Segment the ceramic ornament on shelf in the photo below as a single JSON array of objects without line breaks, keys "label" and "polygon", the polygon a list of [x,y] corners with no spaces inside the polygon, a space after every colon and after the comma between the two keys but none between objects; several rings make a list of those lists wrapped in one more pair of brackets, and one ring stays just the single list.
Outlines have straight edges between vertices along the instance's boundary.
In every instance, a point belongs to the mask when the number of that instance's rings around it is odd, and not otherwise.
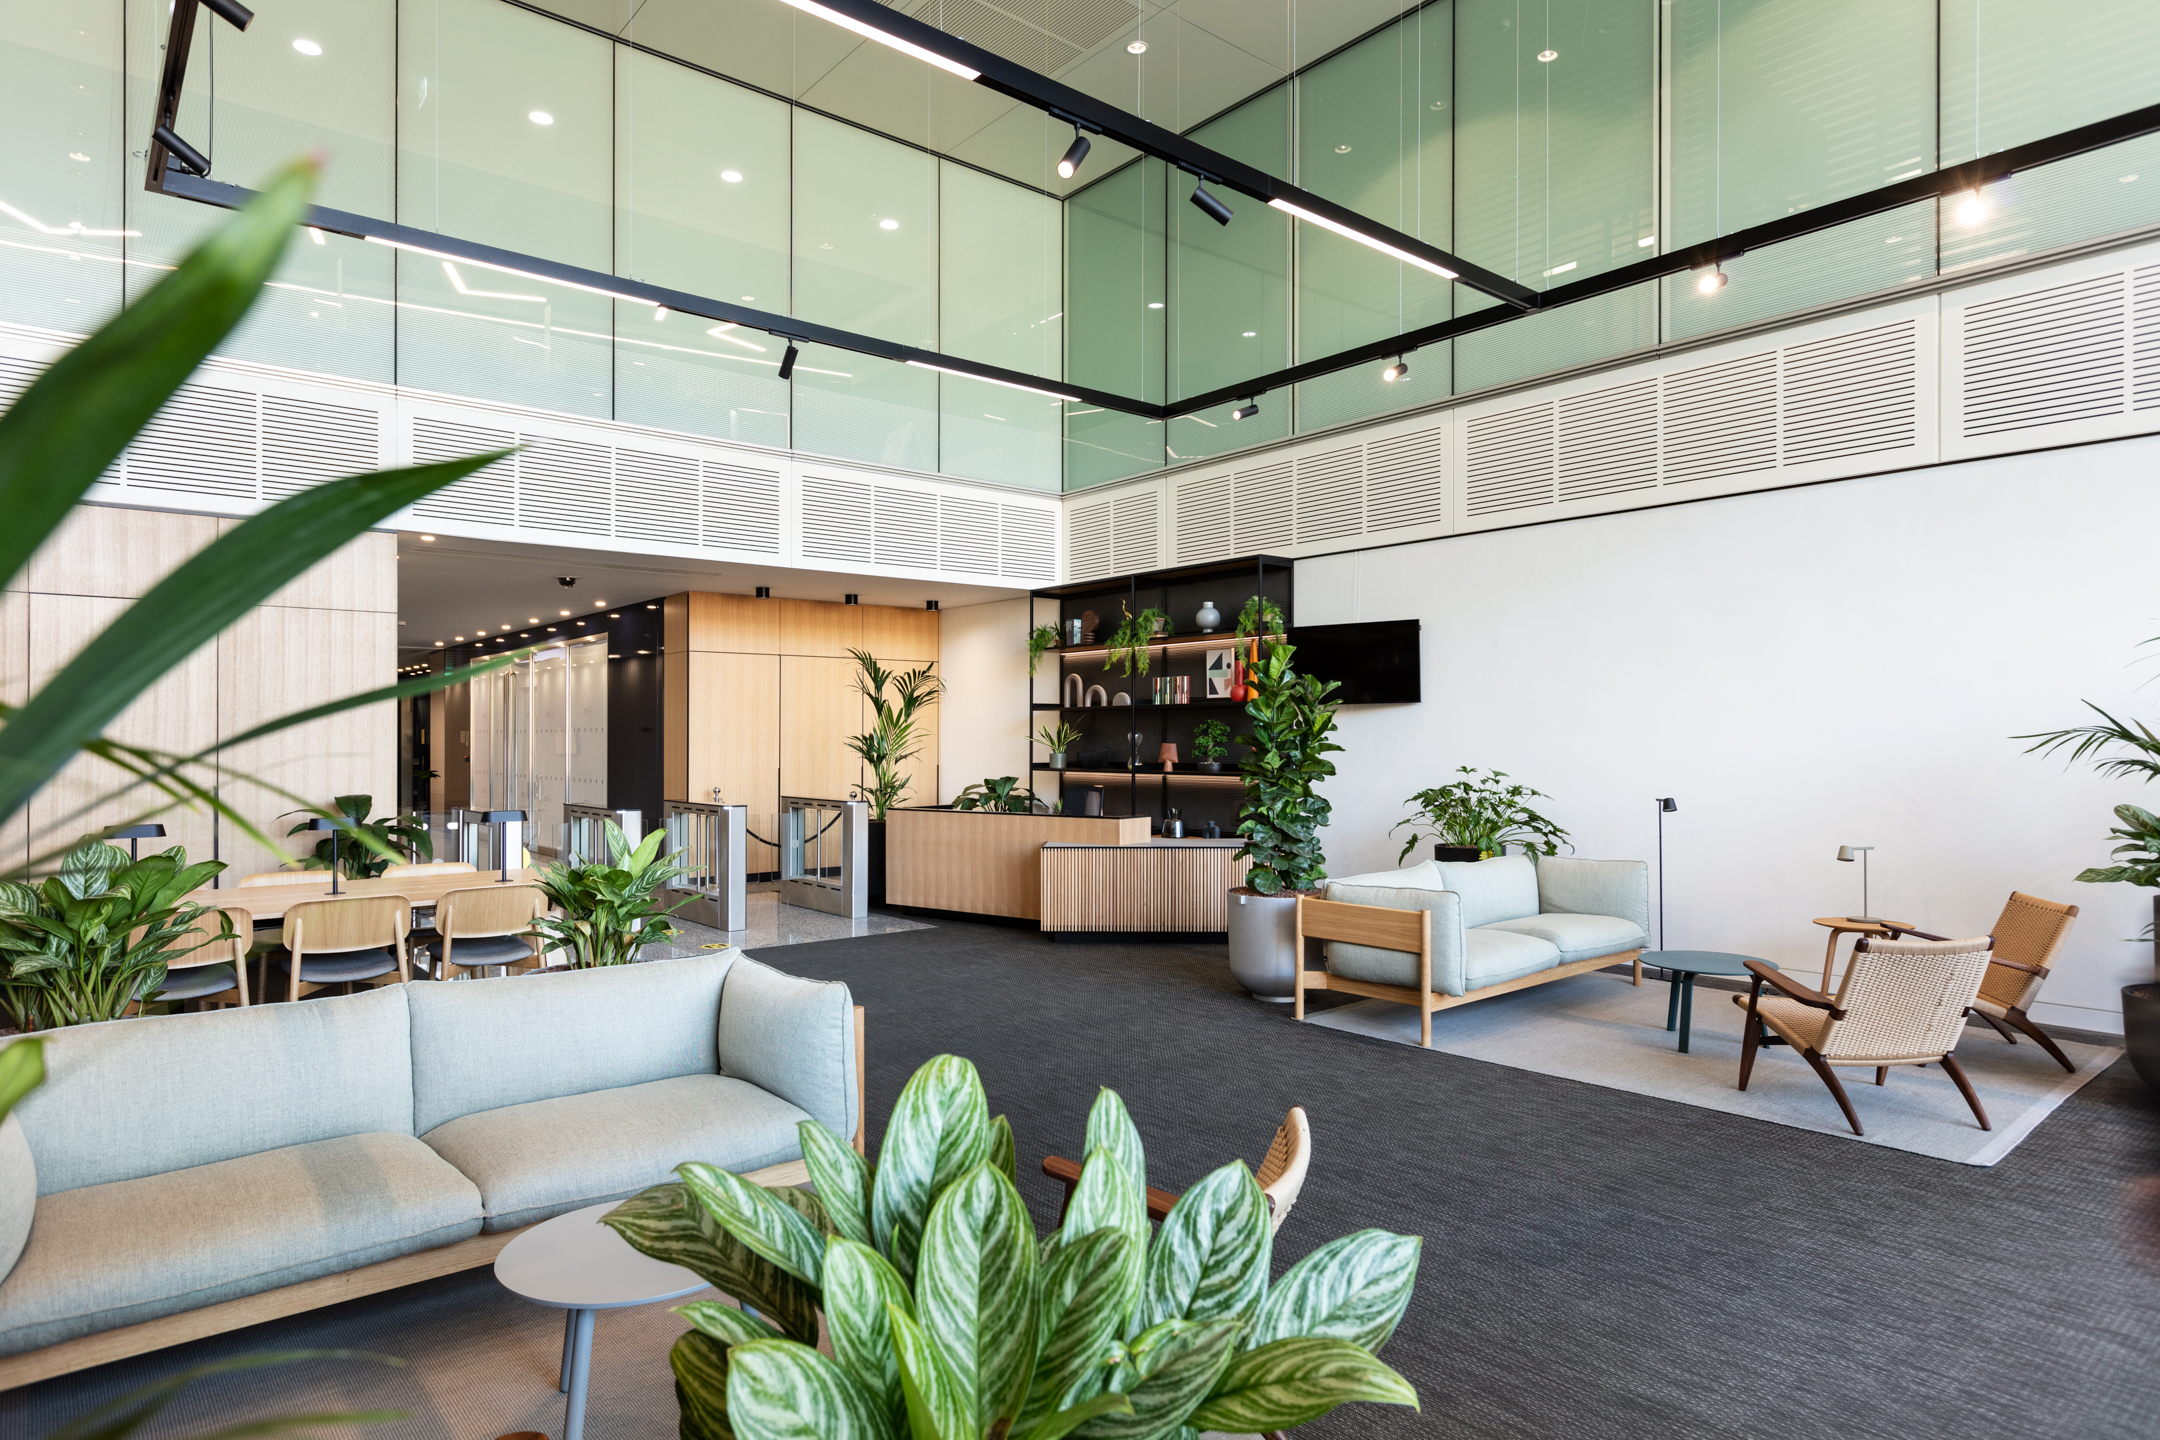
[{"label": "ceramic ornament on shelf", "polygon": [[1195,624],[1202,633],[1211,633],[1221,624],[1222,616],[1212,600],[1204,600],[1202,608],[1195,614]]}]

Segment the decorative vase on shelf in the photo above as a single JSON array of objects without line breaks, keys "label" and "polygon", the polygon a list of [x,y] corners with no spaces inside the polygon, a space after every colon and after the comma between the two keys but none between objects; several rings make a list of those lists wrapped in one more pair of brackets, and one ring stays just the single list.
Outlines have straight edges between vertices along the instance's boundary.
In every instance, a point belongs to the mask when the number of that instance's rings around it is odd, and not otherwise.
[{"label": "decorative vase on shelf", "polygon": [[1241,704],[1248,699],[1248,688],[1245,682],[1245,672],[1242,653],[1234,650],[1232,662],[1232,677],[1228,697],[1231,702]]},{"label": "decorative vase on shelf", "polygon": [[1195,624],[1202,633],[1211,633],[1221,624],[1222,616],[1211,600],[1206,600],[1195,616]]}]

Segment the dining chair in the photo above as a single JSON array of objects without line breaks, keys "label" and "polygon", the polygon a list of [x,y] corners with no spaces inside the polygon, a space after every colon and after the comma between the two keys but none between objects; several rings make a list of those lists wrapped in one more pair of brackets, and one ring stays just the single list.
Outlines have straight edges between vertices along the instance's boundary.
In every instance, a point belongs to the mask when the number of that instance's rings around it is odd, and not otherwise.
[{"label": "dining chair", "polygon": [[286,953],[274,962],[289,975],[288,1000],[297,1001],[303,995],[335,985],[347,986],[400,983],[411,979],[406,937],[410,927],[411,902],[402,895],[369,895],[305,900],[287,908],[281,932]]},{"label": "dining chair", "polygon": [[450,979],[453,965],[474,971],[494,967],[507,972],[508,967],[540,959],[540,938],[532,934],[532,922],[548,910],[547,895],[537,885],[503,886],[498,884],[450,890],[436,901],[435,928],[441,938],[418,953],[423,970],[438,979]]},{"label": "dining chair", "polygon": [[[2030,1037],[2068,1072],[2075,1073],[2077,1067],[2028,1013],[2041,990],[2080,910],[2076,905],[2049,901],[2019,892],[2012,892],[1992,931],[1993,948],[1991,962],[1973,1006],[1974,1013],[2012,1045],[2018,1042],[2012,1027]],[[1924,939],[1941,939],[1920,931],[1893,931],[1893,935],[1908,934]]]},{"label": "dining chair", "polygon": [[[166,957],[167,975],[162,989],[150,999],[155,1002],[245,1007],[250,1003],[245,963],[255,929],[251,912],[237,906],[203,910],[193,927],[176,941],[176,951]],[[225,935],[221,917],[231,921],[231,933]]]},{"label": "dining chair", "polygon": [[[1297,1200],[1309,1168],[1311,1148],[1309,1121],[1303,1107],[1293,1107],[1278,1130],[1255,1175],[1269,1206],[1271,1234],[1277,1232]],[[1065,1193],[1059,1216],[1060,1225],[1081,1176],[1082,1166],[1064,1157],[1050,1155],[1042,1163],[1043,1174],[1062,1183]],[[1151,1220],[1165,1220],[1180,1196],[1151,1186],[1147,1190],[1147,1209]]]},{"label": "dining chair", "polygon": [[1872,1067],[1877,1086],[1885,1084],[1890,1066],[1941,1063],[1985,1131],[1993,1128],[1981,1102],[1953,1055],[1990,962],[1991,942],[1986,936],[1950,940],[1883,940],[1868,936],[1857,942],[1835,997],[1826,996],[1756,959],[1745,962],[1754,979],[1749,994],[1732,999],[1747,1012],[1737,1088],[1746,1091],[1761,1044],[1790,1044],[1824,1081],[1856,1136],[1865,1132],[1834,1067]]}]

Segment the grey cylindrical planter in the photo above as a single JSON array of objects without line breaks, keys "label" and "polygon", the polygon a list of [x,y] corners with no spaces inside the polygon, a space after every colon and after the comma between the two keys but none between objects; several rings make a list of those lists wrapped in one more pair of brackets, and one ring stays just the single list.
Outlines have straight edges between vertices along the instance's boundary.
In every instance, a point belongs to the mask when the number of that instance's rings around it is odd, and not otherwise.
[{"label": "grey cylindrical planter", "polygon": [[2160,984],[2148,982],[2124,987],[2121,993],[2126,1051],[2137,1073],[2151,1089],[2160,1092]]},{"label": "grey cylindrical planter", "polygon": [[1257,998],[1274,1003],[1286,1003],[1292,998],[1297,958],[1295,952],[1295,918],[1297,895],[1266,896],[1232,888],[1228,895],[1228,940],[1232,977]]}]

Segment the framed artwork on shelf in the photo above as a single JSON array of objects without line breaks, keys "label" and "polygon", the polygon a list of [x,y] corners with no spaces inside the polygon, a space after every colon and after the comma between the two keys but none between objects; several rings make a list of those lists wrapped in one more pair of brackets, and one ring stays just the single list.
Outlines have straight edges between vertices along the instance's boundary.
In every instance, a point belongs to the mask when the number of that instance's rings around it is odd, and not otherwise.
[{"label": "framed artwork on shelf", "polygon": [[1234,650],[1229,647],[1207,650],[1205,663],[1206,699],[1230,699],[1235,672]]}]

